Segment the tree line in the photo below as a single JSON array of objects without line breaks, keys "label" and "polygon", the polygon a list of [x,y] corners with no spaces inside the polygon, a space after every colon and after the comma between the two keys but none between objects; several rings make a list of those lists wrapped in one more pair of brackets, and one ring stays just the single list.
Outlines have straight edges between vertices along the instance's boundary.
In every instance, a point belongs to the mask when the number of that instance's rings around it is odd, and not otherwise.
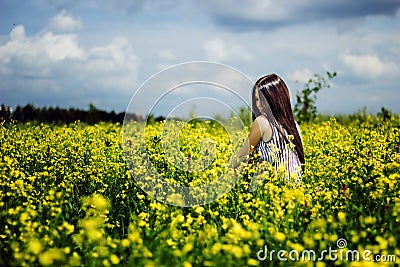
[{"label": "tree line", "polygon": [[[47,107],[36,107],[31,104],[27,104],[24,106],[17,106],[14,111],[9,107],[2,104],[0,108],[0,121],[15,121],[22,122],[35,121],[39,123],[72,123],[78,120],[90,124],[95,124],[101,122],[117,122],[122,123],[125,116],[125,112],[117,113],[113,111],[109,112],[96,108],[93,104],[89,104],[89,109],[85,110],[73,108]],[[129,119],[140,121],[143,120],[142,115],[128,114]]]}]

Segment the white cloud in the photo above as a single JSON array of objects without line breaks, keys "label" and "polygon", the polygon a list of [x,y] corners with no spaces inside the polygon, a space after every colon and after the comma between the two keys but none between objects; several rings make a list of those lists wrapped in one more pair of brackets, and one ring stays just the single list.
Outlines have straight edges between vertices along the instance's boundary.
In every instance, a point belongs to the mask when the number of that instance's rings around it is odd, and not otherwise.
[{"label": "white cloud", "polygon": [[214,40],[209,40],[205,42],[203,46],[205,51],[206,57],[210,60],[220,61],[225,59],[227,54],[227,50],[224,42],[220,39],[212,39]]},{"label": "white cloud", "polygon": [[247,62],[252,60],[252,55],[240,46],[236,44],[228,44],[220,38],[216,38],[214,39],[210,39],[205,41],[203,45],[203,49],[205,53],[206,59],[213,61],[219,61],[236,60],[247,61]]},{"label": "white cloud", "polygon": [[368,78],[375,78],[379,77],[386,76],[398,75],[400,70],[399,66],[395,62],[389,61],[384,61],[380,59],[377,55],[366,54],[362,55],[348,54],[344,54],[342,57],[342,61],[357,75],[361,77]]},{"label": "white cloud", "polygon": [[76,19],[70,15],[68,15],[66,11],[64,10],[63,10],[55,16],[49,21],[48,28],[53,31],[58,32],[69,32],[81,29],[82,25],[80,19]]},{"label": "white cloud", "polygon": [[156,66],[157,70],[163,70],[171,66],[172,64],[170,63],[176,60],[176,57],[174,53],[170,50],[166,49],[163,49],[158,51],[158,58],[162,60],[162,62],[157,63]]},{"label": "white cloud", "polygon": [[[88,81],[92,84],[96,85],[96,88],[103,88],[106,90],[111,89],[130,90],[136,81],[138,68],[138,60],[130,44],[126,38],[115,38],[109,45],[102,47],[95,47],[87,52],[86,60],[80,64],[80,68],[87,77],[82,77],[82,80]],[[90,81],[91,77],[96,77],[96,79]]]},{"label": "white cloud", "polygon": [[176,57],[172,51],[171,50],[163,49],[164,50],[160,50],[158,54],[159,58],[165,60],[175,60],[176,58]]},{"label": "white cloud", "polygon": [[11,31],[9,40],[4,45],[0,47],[0,53],[2,56],[0,59],[0,71],[5,74],[18,73],[25,75],[48,75],[50,64],[68,59],[82,59],[84,56],[84,51],[78,44],[76,34],[61,34],[57,35],[50,32],[46,32],[38,34],[32,37],[26,37],[24,27],[20,24]]},{"label": "white cloud", "polygon": [[297,83],[299,82],[302,83],[306,83],[312,76],[313,75],[311,71],[307,68],[302,68],[304,69],[299,69],[294,71],[293,73],[289,73],[288,76],[289,79]]},{"label": "white cloud", "polygon": [[[52,102],[61,102],[68,106],[77,101],[90,103],[95,97],[101,99],[101,95],[120,94],[131,93],[132,88],[136,82],[139,63],[130,43],[126,37],[112,38],[108,44],[91,47],[82,47],[79,42],[79,35],[74,33],[55,33],[46,28],[30,36],[25,33],[25,28],[21,24],[12,30],[7,41],[0,45],[0,68],[1,84],[4,89],[10,93],[14,90],[15,95],[23,95],[23,101],[29,102],[29,99],[53,99]],[[58,20],[56,15],[51,21]]]}]

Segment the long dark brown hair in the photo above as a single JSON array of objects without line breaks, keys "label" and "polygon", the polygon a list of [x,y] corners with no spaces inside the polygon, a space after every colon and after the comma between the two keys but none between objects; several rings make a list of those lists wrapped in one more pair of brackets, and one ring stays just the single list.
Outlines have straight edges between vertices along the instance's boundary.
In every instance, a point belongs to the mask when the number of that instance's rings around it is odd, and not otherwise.
[{"label": "long dark brown hair", "polygon": [[[278,131],[281,125],[288,135],[292,135],[294,138],[292,142],[295,146],[296,153],[301,163],[305,164],[303,147],[300,135],[297,129],[291,107],[289,91],[284,81],[276,74],[269,74],[258,79],[253,88],[252,95],[252,107],[253,111],[252,116],[253,122],[257,116],[261,115],[261,112],[257,108],[255,96],[255,90],[259,90],[260,99],[264,98],[268,102],[263,104],[266,106],[265,114],[272,113],[269,119],[273,123],[277,124]],[[281,132],[281,138],[284,138],[283,134]]]}]

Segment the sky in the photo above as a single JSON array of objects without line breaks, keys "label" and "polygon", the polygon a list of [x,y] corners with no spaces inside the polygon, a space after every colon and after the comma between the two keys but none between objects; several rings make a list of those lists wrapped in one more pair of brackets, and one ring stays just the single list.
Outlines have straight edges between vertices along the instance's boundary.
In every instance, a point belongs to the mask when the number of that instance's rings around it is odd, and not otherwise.
[{"label": "sky", "polygon": [[[217,0],[211,1],[177,0],[118,0],[112,1],[82,0],[0,0],[0,103],[13,107],[30,103],[39,107],[48,106],[70,107],[87,109],[90,103],[100,109],[119,112],[129,110],[142,115],[150,110],[157,115],[164,115],[176,112],[178,106],[182,113],[190,110],[196,112],[223,113],[229,103],[244,104],[232,99],[233,91],[225,91],[211,84],[189,84],[171,91],[171,85],[176,86],[182,81],[189,81],[192,73],[187,73],[187,62],[198,62],[198,73],[209,73],[201,78],[235,87],[245,101],[249,99],[252,83],[265,74],[276,73],[285,81],[289,88],[294,106],[296,93],[304,89],[304,83],[316,73],[323,75],[326,71],[337,72],[338,76],[331,80],[331,88],[325,88],[318,93],[317,108],[323,114],[348,114],[366,108],[367,112],[376,113],[383,107],[400,114],[400,91],[398,79],[400,75],[400,0],[339,0],[261,1]],[[211,64],[206,62],[215,62],[215,69]]]}]

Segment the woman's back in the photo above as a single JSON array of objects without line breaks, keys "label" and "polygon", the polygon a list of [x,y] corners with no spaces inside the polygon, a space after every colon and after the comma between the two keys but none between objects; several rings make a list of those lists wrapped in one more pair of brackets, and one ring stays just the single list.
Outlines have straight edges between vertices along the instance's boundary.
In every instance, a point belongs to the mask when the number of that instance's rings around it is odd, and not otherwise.
[{"label": "woman's back", "polygon": [[262,114],[267,118],[272,130],[272,134],[271,138],[267,141],[261,139],[257,146],[256,145],[256,149],[261,155],[261,160],[263,160],[271,163],[274,168],[279,172],[280,165],[286,170],[285,177],[286,180],[289,180],[289,176],[297,183],[301,182],[301,164],[299,159],[294,150],[294,146],[291,142],[286,130],[270,120],[266,114]]}]

